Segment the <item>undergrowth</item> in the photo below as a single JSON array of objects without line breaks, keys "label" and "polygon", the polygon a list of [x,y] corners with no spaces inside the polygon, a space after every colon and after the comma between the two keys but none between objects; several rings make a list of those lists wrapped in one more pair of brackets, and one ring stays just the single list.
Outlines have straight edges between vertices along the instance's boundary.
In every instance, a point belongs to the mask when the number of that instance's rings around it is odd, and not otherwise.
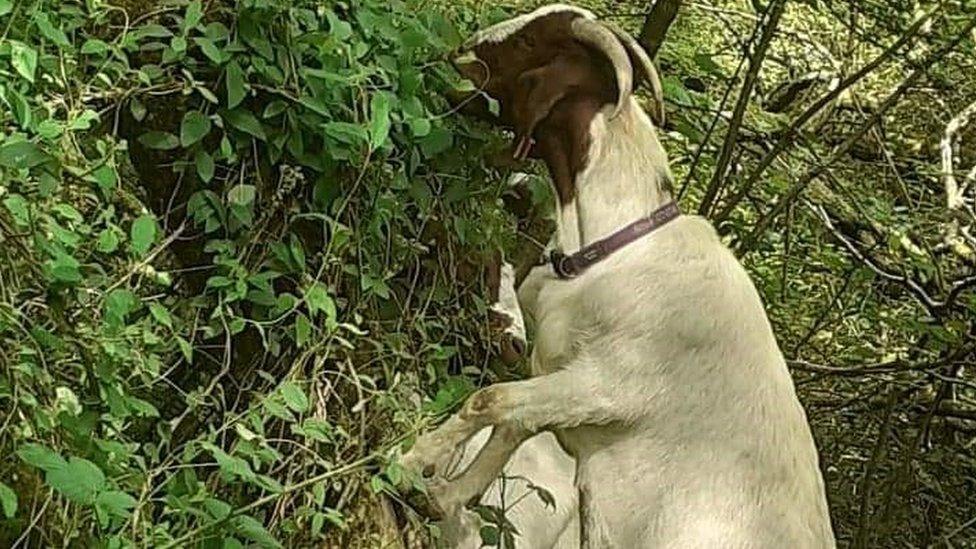
[{"label": "undergrowth", "polygon": [[493,143],[481,130],[456,117],[440,92],[462,85],[443,59],[462,36],[450,11],[416,2],[191,1],[160,4],[0,0],[0,94],[4,122],[0,154],[0,455],[11,456],[0,465],[0,545],[126,547],[376,545],[397,531],[394,485],[408,482],[394,464],[401,444],[419,429],[418,404],[433,415],[451,408],[490,368],[479,266],[488,253],[504,244],[510,220],[498,204],[505,187],[479,160]]}]

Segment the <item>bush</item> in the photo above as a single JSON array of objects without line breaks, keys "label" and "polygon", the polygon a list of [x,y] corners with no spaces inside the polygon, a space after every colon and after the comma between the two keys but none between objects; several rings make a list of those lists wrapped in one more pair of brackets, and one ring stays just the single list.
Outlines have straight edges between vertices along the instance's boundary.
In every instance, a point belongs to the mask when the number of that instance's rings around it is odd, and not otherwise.
[{"label": "bush", "polygon": [[442,58],[461,36],[447,12],[380,0],[339,3],[256,1],[165,4],[73,4],[45,0],[29,5],[0,1],[0,20],[9,31],[0,51],[0,95],[6,115],[0,153],[0,401],[4,410],[0,450],[11,457],[0,468],[0,545],[30,538],[32,545],[205,546],[370,544],[369,535],[382,535],[381,498],[403,475],[388,462],[417,424],[416,404],[424,393],[440,390],[429,411],[444,411],[472,386],[460,373],[487,361],[478,260],[501,244],[508,218],[496,204],[504,188],[476,161],[491,140],[453,115],[439,93],[459,83]]}]

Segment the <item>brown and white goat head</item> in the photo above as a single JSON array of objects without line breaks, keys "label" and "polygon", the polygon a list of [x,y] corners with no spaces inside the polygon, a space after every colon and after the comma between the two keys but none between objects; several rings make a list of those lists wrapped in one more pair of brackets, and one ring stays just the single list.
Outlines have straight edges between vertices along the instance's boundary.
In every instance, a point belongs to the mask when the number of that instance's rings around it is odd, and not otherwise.
[{"label": "brown and white goat head", "polygon": [[[559,193],[572,191],[565,185],[585,160],[590,122],[607,105],[613,105],[612,116],[618,113],[628,100],[636,83],[645,83],[650,89],[653,102],[649,113],[657,126],[663,124],[664,110],[660,80],[652,62],[644,51],[630,35],[610,23],[597,21],[592,11],[556,3],[495,25],[473,35],[453,57],[453,63],[462,76],[472,81],[479,90],[499,104],[498,116],[492,114],[484,97],[471,97],[466,111],[515,132],[515,157],[522,160],[531,156],[543,158],[551,166],[568,164],[566,174],[554,174]],[[567,159],[552,159],[551,155],[569,156]],[[573,139],[574,143],[564,143],[567,138]]]}]

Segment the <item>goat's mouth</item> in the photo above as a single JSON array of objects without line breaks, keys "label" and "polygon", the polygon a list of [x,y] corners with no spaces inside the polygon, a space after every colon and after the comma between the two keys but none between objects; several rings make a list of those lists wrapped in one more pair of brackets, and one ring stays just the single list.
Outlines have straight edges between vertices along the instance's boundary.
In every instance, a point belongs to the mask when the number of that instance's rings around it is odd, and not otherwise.
[{"label": "goat's mouth", "polygon": [[[501,115],[501,106],[497,100],[488,95],[484,89],[489,77],[489,70],[487,65],[470,50],[455,53],[449,56],[450,62],[459,74],[468,81],[474,84],[465,90],[452,89],[448,93],[448,99],[457,111],[482,120],[502,129],[511,129],[512,125],[507,123]],[[526,161],[532,153],[535,145],[535,139],[530,135],[515,135],[513,141],[512,158],[517,161]],[[482,82],[481,86],[477,86],[477,82]]]}]

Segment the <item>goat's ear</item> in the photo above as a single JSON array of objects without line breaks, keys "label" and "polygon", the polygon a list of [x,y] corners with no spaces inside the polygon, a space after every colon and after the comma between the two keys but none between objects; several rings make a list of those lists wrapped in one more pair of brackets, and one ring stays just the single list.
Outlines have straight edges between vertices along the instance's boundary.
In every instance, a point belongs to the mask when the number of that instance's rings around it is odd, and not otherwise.
[{"label": "goat's ear", "polygon": [[518,79],[511,107],[511,116],[517,140],[530,137],[538,124],[548,116],[553,107],[571,91],[579,86],[586,70],[580,67],[580,63],[560,55],[546,65],[522,73]]}]

